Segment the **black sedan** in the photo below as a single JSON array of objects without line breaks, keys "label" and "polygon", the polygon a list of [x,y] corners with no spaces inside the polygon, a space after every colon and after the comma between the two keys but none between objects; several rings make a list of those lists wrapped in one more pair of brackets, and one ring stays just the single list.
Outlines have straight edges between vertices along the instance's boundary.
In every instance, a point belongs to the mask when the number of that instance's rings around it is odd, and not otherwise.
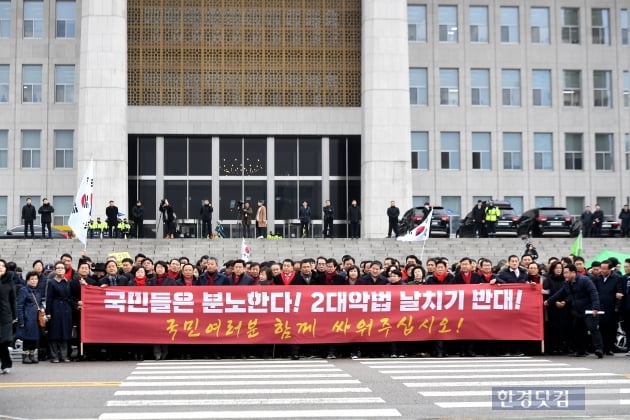
[{"label": "black sedan", "polygon": [[[17,239],[24,238],[24,225],[17,225],[6,231],[0,234],[0,239]],[[51,231],[51,235],[52,239],[71,239],[70,234],[62,231],[52,227]],[[42,237],[42,230],[40,225],[34,225],[34,237],[41,239]],[[31,238],[30,232],[28,232],[28,237]],[[48,236],[48,231],[46,233]]]},{"label": "black sedan", "polygon": [[[500,215],[496,225],[496,235],[514,236],[518,236],[518,222],[519,218],[513,208],[509,207],[499,207],[500,211]],[[456,237],[476,237],[474,222],[472,216],[472,212],[469,212],[463,220],[457,230]],[[486,237],[488,236],[484,225],[479,233],[479,237]]]},{"label": "black sedan", "polygon": [[518,231],[519,235],[540,236],[551,234],[556,235],[577,236],[579,229],[579,224],[576,224],[574,218],[565,207],[541,207],[528,210],[522,214],[518,222]]},{"label": "black sedan", "polygon": [[[445,208],[438,206],[434,206],[433,209],[430,232],[430,236],[450,236],[450,217]],[[403,235],[423,222],[424,218],[424,207],[420,206],[407,210],[403,215],[399,224],[399,234]]]}]

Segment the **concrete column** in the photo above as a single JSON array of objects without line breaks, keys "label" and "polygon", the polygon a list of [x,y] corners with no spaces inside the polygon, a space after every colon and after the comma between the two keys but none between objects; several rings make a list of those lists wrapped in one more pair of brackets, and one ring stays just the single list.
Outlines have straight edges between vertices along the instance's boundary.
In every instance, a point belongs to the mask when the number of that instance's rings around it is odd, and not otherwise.
[{"label": "concrete column", "polygon": [[102,214],[109,200],[114,200],[121,212],[127,213],[129,209],[128,203],[127,118],[127,0],[83,0],[81,10],[81,31],[80,56],[78,139],[77,146],[78,176],[82,176],[89,160],[94,159],[94,204],[97,214]]},{"label": "concrete column", "polygon": [[409,77],[406,0],[362,0],[362,112],[363,116],[362,137],[362,198],[359,204],[362,210],[362,236],[370,238],[384,237],[387,233],[388,222],[386,211],[391,200],[395,200],[402,213],[412,205],[409,82]]}]

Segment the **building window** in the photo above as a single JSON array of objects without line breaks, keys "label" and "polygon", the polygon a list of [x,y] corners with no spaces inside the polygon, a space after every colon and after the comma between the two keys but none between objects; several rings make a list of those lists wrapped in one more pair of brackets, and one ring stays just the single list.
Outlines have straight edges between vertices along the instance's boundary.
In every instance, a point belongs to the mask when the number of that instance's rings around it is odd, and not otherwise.
[{"label": "building window", "polygon": [[564,106],[581,106],[581,70],[564,70],[563,73],[563,100]]},{"label": "building window", "polygon": [[562,35],[562,43],[579,44],[580,42],[580,35],[579,12],[579,8],[561,8],[562,27],[561,31]]},{"label": "building window", "polygon": [[417,169],[428,170],[429,168],[428,132],[411,132],[411,154],[412,169]]},{"label": "building window", "polygon": [[471,69],[471,105],[490,106],[490,73],[489,69]]},{"label": "building window", "polygon": [[470,41],[474,43],[488,43],[489,39],[488,6],[470,6],[469,10],[470,30]]},{"label": "building window", "polygon": [[8,103],[9,99],[9,84],[10,78],[9,69],[9,65],[0,65],[0,103]]},{"label": "building window", "polygon": [[622,46],[623,45],[627,45],[629,44],[628,29],[629,25],[628,20],[629,22],[628,15],[628,9],[621,9],[620,14],[621,39]]},{"label": "building window", "polygon": [[606,45],[610,45],[610,36],[609,13],[609,9],[592,9],[592,30],[593,44]]},{"label": "building window", "polygon": [[580,133],[565,133],[565,170],[583,170],[583,135]]},{"label": "building window", "polygon": [[611,71],[599,71],[595,70],[594,73],[594,107],[605,107],[609,108],[612,107],[612,100]]},{"label": "building window", "polygon": [[69,104],[74,102],[74,91],[75,69],[75,65],[55,65],[55,103],[65,103]]},{"label": "building window", "polygon": [[72,211],[74,200],[72,196],[53,196],[52,200],[53,200],[52,204],[55,210],[53,218],[53,225],[68,225],[68,220]]},{"label": "building window", "polygon": [[623,71],[623,99],[624,107],[630,107],[630,72],[626,70],[627,71]]},{"label": "building window", "polygon": [[630,170],[630,133],[625,133],[625,161],[625,168],[626,170]]},{"label": "building window", "polygon": [[554,205],[554,197],[552,196],[535,196],[534,203],[535,207],[553,207]]},{"label": "building window", "polygon": [[461,215],[461,196],[441,196],[441,204],[447,212],[449,214],[457,215]]},{"label": "building window", "polygon": [[531,15],[531,37],[532,43],[539,44],[550,44],[550,33],[549,26],[550,22],[549,15],[549,8],[541,7],[532,7],[530,11]]},{"label": "building window", "polygon": [[551,70],[533,70],[532,74],[533,94],[533,105],[536,106],[549,107],[552,105],[551,86]]},{"label": "building window", "polygon": [[8,130],[0,130],[0,169],[4,169],[8,168]]},{"label": "building window", "polygon": [[410,104],[415,105],[428,105],[427,73],[427,68],[410,68]]},{"label": "building window", "polygon": [[408,17],[408,41],[427,42],[427,29],[426,6],[422,5],[410,5],[407,7]]},{"label": "building window", "polygon": [[29,39],[41,39],[43,35],[44,2],[41,0],[24,0],[24,9],[23,24],[24,30],[23,37]]},{"label": "building window", "polygon": [[504,200],[509,202],[514,210],[516,214],[522,214],[524,209],[524,200],[522,196],[504,196]]},{"label": "building window", "polygon": [[491,134],[486,132],[472,132],[472,169],[479,169],[490,170],[492,169],[491,158]]},{"label": "building window", "polygon": [[23,90],[22,94],[23,98],[22,103],[42,103],[42,65],[23,65],[23,72],[22,76],[23,80]]},{"label": "building window", "polygon": [[609,133],[595,133],[595,148],[596,170],[613,171],[613,135]]},{"label": "building window", "polygon": [[520,70],[516,69],[502,69],[502,104],[505,106],[521,106],[521,93]]},{"label": "building window", "polygon": [[553,170],[553,138],[551,133],[534,133],[534,169],[539,170]]},{"label": "building window", "polygon": [[460,134],[457,132],[441,132],[441,169],[460,169]]},{"label": "building window", "polygon": [[507,43],[514,44],[519,43],[519,11],[518,7],[500,7],[500,15],[501,43]]},{"label": "building window", "polygon": [[522,133],[503,133],[503,153],[504,161],[503,168],[507,170],[522,170]]},{"label": "building window", "polygon": [[40,169],[40,141],[41,131],[37,130],[22,130],[22,169]]},{"label": "building window", "polygon": [[440,69],[440,105],[448,105],[455,106],[459,105],[458,69]]},{"label": "building window", "polygon": [[56,38],[75,38],[76,32],[76,4],[75,0],[57,0],[56,5]]},{"label": "building window", "polygon": [[457,6],[439,6],[438,14],[439,24],[439,42],[458,43],[458,29]]},{"label": "building window", "polygon": [[581,215],[585,207],[585,197],[575,196],[566,196],[566,207],[571,215]]},{"label": "building window", "polygon": [[415,207],[420,207],[424,205],[424,203],[430,203],[430,196],[413,196],[412,199],[412,205]]},{"label": "building window", "polygon": [[54,168],[59,169],[73,169],[73,136],[74,132],[71,130],[55,130],[54,135],[55,157]]},{"label": "building window", "polygon": [[6,39],[10,38],[11,16],[11,4],[10,0],[0,0],[0,39]]}]

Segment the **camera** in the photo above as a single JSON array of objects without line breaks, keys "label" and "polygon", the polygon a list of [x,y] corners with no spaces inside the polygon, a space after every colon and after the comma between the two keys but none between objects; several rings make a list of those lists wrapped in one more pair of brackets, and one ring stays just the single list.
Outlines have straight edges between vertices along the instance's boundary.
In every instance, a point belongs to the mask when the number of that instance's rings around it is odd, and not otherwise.
[{"label": "camera", "polygon": [[160,201],[160,206],[164,206],[167,200],[168,199],[164,198]]}]

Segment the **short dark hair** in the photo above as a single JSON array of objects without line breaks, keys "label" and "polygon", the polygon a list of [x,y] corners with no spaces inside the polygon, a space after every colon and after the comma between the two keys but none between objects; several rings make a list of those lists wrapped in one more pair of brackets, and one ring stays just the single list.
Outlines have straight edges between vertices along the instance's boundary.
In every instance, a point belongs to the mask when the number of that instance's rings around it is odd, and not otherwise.
[{"label": "short dark hair", "polygon": [[572,263],[570,264],[568,264],[563,268],[567,269],[571,272],[577,273],[577,269],[575,265]]}]

